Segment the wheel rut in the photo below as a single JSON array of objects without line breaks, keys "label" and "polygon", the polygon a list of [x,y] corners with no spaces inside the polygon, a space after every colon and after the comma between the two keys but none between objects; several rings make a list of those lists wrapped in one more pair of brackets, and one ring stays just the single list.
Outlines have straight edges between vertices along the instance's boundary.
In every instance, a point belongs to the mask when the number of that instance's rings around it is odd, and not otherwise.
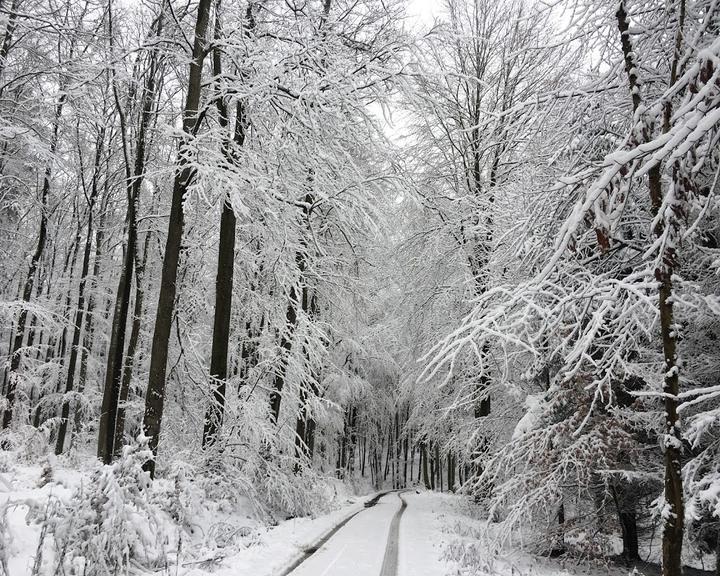
[{"label": "wheel rut", "polygon": [[407,502],[403,496],[404,491],[398,493],[401,503],[400,509],[395,513],[390,526],[384,558],[380,576],[396,576],[398,567],[399,531],[399,527],[402,516],[407,506]]},{"label": "wheel rut", "polygon": [[[307,560],[311,557],[319,550],[341,529],[359,514],[376,505],[382,497],[393,491],[386,491],[377,494],[371,499],[364,503],[364,507],[346,518],[334,527],[313,544],[303,550],[303,554],[298,558],[289,566],[280,572],[278,576],[288,576]],[[403,499],[403,507],[406,505]]]}]

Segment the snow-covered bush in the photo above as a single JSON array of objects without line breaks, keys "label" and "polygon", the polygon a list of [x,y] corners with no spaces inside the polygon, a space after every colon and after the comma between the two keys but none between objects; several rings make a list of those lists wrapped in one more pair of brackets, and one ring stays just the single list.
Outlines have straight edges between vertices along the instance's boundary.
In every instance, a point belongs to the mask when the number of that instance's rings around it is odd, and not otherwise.
[{"label": "snow-covered bush", "polygon": [[57,546],[56,573],[104,576],[123,572],[131,562],[147,568],[164,565],[171,532],[167,519],[155,497],[149,474],[141,468],[152,455],[145,437],[140,437],[136,443],[125,447],[122,455],[114,464],[102,467],[95,471],[89,484],[79,486],[66,508],[51,520]]}]

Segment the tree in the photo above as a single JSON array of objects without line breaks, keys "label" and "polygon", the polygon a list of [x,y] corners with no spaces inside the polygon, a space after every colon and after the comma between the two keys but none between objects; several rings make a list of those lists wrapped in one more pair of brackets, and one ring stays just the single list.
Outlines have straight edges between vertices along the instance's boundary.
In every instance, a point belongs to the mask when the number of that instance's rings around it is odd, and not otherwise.
[{"label": "tree", "polygon": [[[715,67],[707,63],[718,42],[708,26],[716,8],[703,2],[677,2],[673,18],[664,20],[664,9],[644,11],[635,6],[587,5],[573,25],[591,44],[604,42],[604,35],[596,36],[598,21],[619,40],[606,51],[608,67],[581,92],[541,96],[516,108],[532,108],[561,99],[577,99],[579,122],[566,124],[576,131],[554,159],[564,173],[542,196],[544,203],[535,205],[524,225],[530,231],[507,243],[520,256],[501,282],[479,298],[471,314],[433,351],[428,375],[449,368],[467,347],[477,350],[488,342],[505,368],[504,383],[509,391],[523,390],[542,372],[550,385],[533,402],[511,442],[495,454],[483,476],[498,486],[493,502],[510,504],[507,526],[528,516],[547,517],[547,500],[560,503],[567,485],[592,503],[595,484],[616,495],[632,486],[622,469],[634,461],[630,455],[641,443],[658,442],[662,451],[665,488],[656,505],[664,526],[663,573],[680,574],[685,495],[682,485],[683,430],[679,418],[684,398],[696,392],[679,390],[679,369],[686,371],[688,383],[695,382],[698,367],[678,362],[679,334],[696,322],[690,310],[709,297],[700,284],[681,280],[684,271],[698,272],[679,258],[680,249],[687,254],[706,249],[707,235],[694,233],[708,225],[705,218],[718,158],[710,145],[717,132]],[[636,477],[651,477],[660,462],[634,460]],[[611,117],[594,119],[595,99],[611,102]],[[629,510],[620,504],[618,510],[624,536],[633,526],[622,518]],[[630,35],[634,20],[649,22],[642,34]],[[599,454],[588,449],[594,438],[605,438]],[[652,71],[656,80],[643,84],[641,70]],[[632,556],[632,537],[624,538]],[[518,488],[525,494],[518,504]],[[686,46],[682,38],[694,38]]]},{"label": "tree", "polygon": [[[191,154],[190,141],[200,127],[198,115],[202,85],[202,70],[206,52],[207,33],[212,0],[199,0],[186,100],[183,112],[183,132],[178,149],[167,238],[163,261],[160,291],[156,314],[143,426],[144,433],[150,440],[150,447],[156,456],[161,426],[165,396],[166,374],[170,332],[175,304],[177,275],[184,221],[184,198],[194,178],[194,171],[189,154]],[[155,460],[147,462],[145,468],[154,476]]]},{"label": "tree", "polygon": [[[121,103],[116,72],[112,76],[112,89],[120,125],[127,195],[127,211],[126,216],[127,234],[122,265],[117,288],[112,324],[98,436],[98,457],[108,465],[120,449],[123,432],[124,416],[120,413],[125,409],[120,406],[121,397],[127,397],[127,391],[122,389],[124,363],[133,361],[131,357],[125,358],[125,339],[130,303],[134,266],[137,256],[138,206],[146,165],[148,132],[155,114],[158,78],[161,64],[158,51],[150,51],[144,73],[145,77],[141,94],[141,109],[135,145],[134,162],[131,155],[127,114]],[[160,12],[150,27],[150,37],[158,36],[162,33],[165,2],[160,5]],[[108,29],[111,58],[114,54],[114,35],[112,15],[112,5],[108,12]],[[128,104],[131,110],[134,105],[132,98]],[[136,74],[142,71],[136,67]]]},{"label": "tree", "polygon": [[[223,197],[220,227],[220,240],[218,246],[218,259],[216,283],[216,298],[213,327],[213,340],[211,354],[210,377],[213,381],[213,396],[212,403],[205,416],[203,435],[203,447],[213,444],[219,431],[223,418],[228,370],[228,355],[232,301],[235,247],[236,219],[231,197]],[[228,165],[234,162],[233,146],[242,147],[245,141],[248,122],[243,101],[237,102],[233,136],[222,143],[222,154]],[[228,107],[221,86],[216,101],[221,129],[227,129],[229,121]],[[213,50],[213,74],[222,83],[222,55],[217,44]],[[222,38],[220,4],[218,0],[215,18],[215,41],[219,42]],[[254,23],[252,11],[254,6],[250,2],[247,7],[245,29],[247,35],[251,34]]]}]

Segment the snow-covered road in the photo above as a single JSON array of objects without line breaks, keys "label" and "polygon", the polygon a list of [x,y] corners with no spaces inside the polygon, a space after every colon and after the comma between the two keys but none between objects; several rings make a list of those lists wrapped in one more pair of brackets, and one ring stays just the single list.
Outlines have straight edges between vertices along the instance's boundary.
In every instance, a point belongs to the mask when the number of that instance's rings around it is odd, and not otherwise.
[{"label": "snow-covered road", "polygon": [[391,493],[382,497],[375,506],[366,509],[355,516],[313,554],[291,572],[291,576],[323,576],[341,574],[360,576],[380,576],[389,538],[396,538],[398,534],[391,534],[391,527],[393,519],[401,507],[401,501],[397,493]]},{"label": "snow-covered road", "polygon": [[443,576],[447,571],[447,564],[441,560],[442,523],[438,513],[443,503],[436,498],[410,490],[399,492],[393,492],[381,497],[376,505],[360,512],[354,516],[325,542],[316,551],[293,570],[288,572],[289,576]]}]

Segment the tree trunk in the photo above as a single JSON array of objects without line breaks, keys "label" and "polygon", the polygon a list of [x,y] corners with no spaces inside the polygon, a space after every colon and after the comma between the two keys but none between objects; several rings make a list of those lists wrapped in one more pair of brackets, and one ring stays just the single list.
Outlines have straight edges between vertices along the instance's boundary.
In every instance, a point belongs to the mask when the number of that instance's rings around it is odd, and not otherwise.
[{"label": "tree trunk", "polygon": [[279,417],[286,372],[292,348],[292,338],[297,322],[297,297],[295,287],[292,286],[289,293],[285,325],[280,336],[280,347],[282,356],[280,364],[273,380],[273,384],[270,396],[270,421],[276,425]]},{"label": "tree trunk", "polygon": [[408,459],[409,441],[409,437],[406,435],[402,443],[403,451],[403,486],[406,487],[408,483]]},{"label": "tree trunk", "polygon": [[[126,220],[127,226],[127,236],[124,257],[118,284],[112,322],[110,342],[108,349],[106,372],[98,433],[98,457],[106,464],[111,463],[115,452],[115,439],[117,435],[117,415],[120,397],[126,331],[132,284],[133,269],[136,256],[137,226],[137,207],[142,172],[134,179],[128,175],[127,206]],[[137,158],[140,159],[143,149],[139,144],[144,141],[144,133],[141,129],[138,135],[138,143]]]},{"label": "tree trunk", "polygon": [[620,512],[620,519],[622,534],[623,549],[622,554],[626,560],[631,561],[640,559],[639,550],[637,522],[636,512],[634,508]]},{"label": "tree trunk", "polygon": [[[230,197],[223,198],[223,205],[220,226],[216,283],[216,296],[213,326],[213,336],[211,354],[210,375],[213,400],[205,415],[202,445],[206,447],[212,445],[216,439],[224,417],[229,344],[232,303],[236,224],[236,218]],[[233,142],[238,147],[243,147],[246,135],[246,116],[243,104],[240,100],[237,104]],[[216,100],[221,128],[226,129],[229,122],[228,110],[222,92]],[[217,45],[213,51],[213,73],[218,82],[222,82],[222,71],[221,50]],[[222,149],[223,158],[229,166],[236,162],[229,139],[223,142]],[[215,28],[215,37],[218,41],[222,37],[220,17],[220,0],[216,4]],[[254,24],[252,16],[252,3],[247,6],[246,18],[248,22],[246,28],[246,36]]]},{"label": "tree trunk", "polygon": [[[85,305],[85,293],[89,269],[93,229],[93,211],[98,192],[98,182],[101,160],[104,147],[105,129],[102,128],[98,136],[91,189],[88,199],[88,222],[82,263],[82,267],[76,309],[73,332],[65,391],[66,395],[73,391]],[[70,398],[65,398],[62,405],[61,417],[55,449],[57,455],[62,454],[66,435],[70,409]]]},{"label": "tree trunk", "polygon": [[[184,197],[195,176],[195,170],[188,159],[191,154],[189,137],[194,136],[199,128],[198,111],[202,86],[202,69],[206,51],[205,45],[212,0],[199,0],[187,95],[183,116],[183,130],[186,135],[180,142],[176,167],[167,238],[163,262],[159,297],[153,337],[143,428],[145,436],[149,437],[149,445],[156,457],[161,426],[165,396],[166,375],[170,333],[177,289],[177,274],[184,223]],[[145,463],[145,468],[154,478],[155,468],[155,459]]]},{"label": "tree trunk", "polygon": [[118,457],[121,453],[124,442],[124,437],[126,406],[134,367],[136,366],[136,356],[142,322],[142,317],[145,291],[143,285],[145,268],[147,261],[151,232],[147,231],[145,236],[142,257],[135,262],[136,273],[135,278],[135,296],[133,310],[131,330],[121,379],[120,394],[118,403],[113,446],[114,457]]},{"label": "tree trunk", "polygon": [[[682,550],[684,531],[684,505],[681,466],[682,437],[678,413],[679,369],[676,352],[677,342],[677,331],[674,322],[672,278],[677,258],[675,249],[671,244],[660,257],[661,261],[654,274],[659,284],[659,303],[660,325],[665,365],[663,390],[664,396],[665,423],[664,460],[665,464],[664,493],[667,507],[663,532],[663,576],[676,576],[682,574]],[[622,1],[616,13],[625,66],[633,103],[633,112],[637,112],[642,102],[641,93],[629,28],[628,16]],[[657,163],[648,173],[648,181],[652,215],[657,221],[654,232],[657,238],[662,238],[666,226],[672,226],[673,222],[666,222],[661,218],[657,218],[663,203],[661,164]],[[670,86],[675,84],[685,16],[685,1],[680,0],[678,26],[675,39],[675,53],[671,68]],[[665,103],[663,132],[667,133],[670,129],[671,101]]]},{"label": "tree trunk", "polygon": [[428,453],[426,444],[423,440],[420,445],[420,453],[421,451],[420,459],[422,467],[422,476],[424,484],[426,489],[431,489],[431,485],[428,472]]},{"label": "tree trunk", "polygon": [[47,210],[48,198],[51,186],[52,168],[52,158],[56,153],[59,137],[59,127],[63,109],[67,96],[62,85],[56,106],[49,152],[50,159],[44,173],[43,185],[41,195],[41,218],[37,245],[31,259],[23,289],[22,298],[24,304],[17,321],[14,340],[10,355],[10,364],[6,397],[7,407],[3,415],[2,428],[5,429],[9,427],[12,421],[17,387],[17,372],[19,368],[21,359],[20,352],[24,336],[28,312],[26,305],[30,302],[38,264],[45,248],[47,236]]},{"label": "tree trunk", "polygon": [[[19,0],[13,0],[10,10],[5,30],[5,33],[0,51],[0,79],[3,75],[7,64],[7,59],[12,43],[13,37],[17,24],[18,12],[17,12]],[[0,88],[0,94],[2,94],[2,88]]]},{"label": "tree trunk", "polygon": [[[96,297],[91,290],[89,297],[87,310],[85,314],[85,322],[82,351],[80,361],[80,367],[78,379],[78,394],[82,394],[85,389],[87,377],[89,355],[94,339],[94,314],[96,306]],[[104,193],[97,230],[95,234],[95,251],[92,276],[95,288],[100,274],[102,255],[102,247],[104,240],[104,225],[107,212],[107,203],[110,197],[108,193],[109,189],[109,183],[107,178],[104,185]],[[80,411],[76,408],[74,417],[73,438],[78,434],[82,424]]]},{"label": "tree trunk", "polygon": [[366,437],[363,437],[362,444],[362,449],[361,472],[361,477],[365,477],[366,458],[367,454],[367,441]]},{"label": "tree trunk", "polygon": [[432,444],[429,451],[430,455],[430,488],[435,491],[436,483],[436,474],[435,470],[436,466],[436,460],[433,454]]},{"label": "tree trunk", "polygon": [[437,486],[438,484],[441,492],[445,491],[444,490],[443,481],[443,471],[442,460],[439,447],[439,443],[435,443],[435,453],[437,481]]}]

